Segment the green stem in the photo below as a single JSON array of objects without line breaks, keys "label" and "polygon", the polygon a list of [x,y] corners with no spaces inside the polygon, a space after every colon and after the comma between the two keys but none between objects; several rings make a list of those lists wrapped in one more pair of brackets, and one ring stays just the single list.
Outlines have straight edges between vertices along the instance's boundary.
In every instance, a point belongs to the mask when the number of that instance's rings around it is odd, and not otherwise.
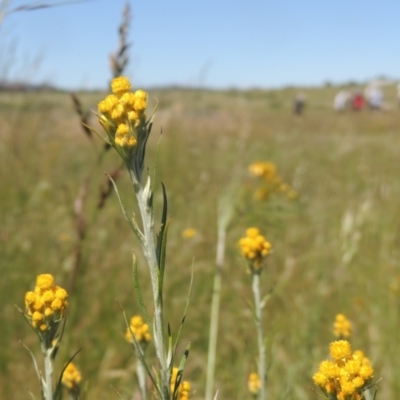
[{"label": "green stem", "polygon": [[42,353],[44,357],[45,371],[45,375],[44,380],[42,383],[43,392],[44,400],[53,400],[53,361],[52,356],[53,348],[47,348],[43,342],[41,346],[42,348]]},{"label": "green stem", "polygon": [[[154,343],[157,356],[160,363],[160,370],[161,386],[160,390],[163,400],[169,400],[170,396],[170,377],[169,368],[166,355],[166,347],[163,320],[163,306],[162,287],[160,287],[160,278],[154,234],[154,220],[152,207],[148,202],[148,193],[145,192],[150,186],[148,181],[144,189],[142,184],[135,190],[142,221],[144,241],[143,246],[144,254],[149,267],[152,287],[154,306]],[[135,187],[135,181],[133,176],[132,179]]]},{"label": "green stem", "polygon": [[253,273],[252,288],[254,296],[255,308],[255,321],[257,334],[258,348],[258,372],[261,382],[261,387],[259,396],[259,400],[266,400],[266,396],[265,379],[266,375],[265,370],[265,348],[262,327],[262,311],[260,291],[260,273]]},{"label": "green stem", "polygon": [[139,387],[141,395],[141,400],[146,400],[147,396],[146,391],[146,372],[141,360],[137,357],[137,367],[136,371],[138,380]]},{"label": "green stem", "polygon": [[226,236],[226,231],[225,227],[221,227],[218,231],[217,253],[216,258],[216,265],[213,285],[213,289],[211,311],[211,316],[209,338],[209,343],[207,363],[206,382],[206,387],[205,400],[212,400],[213,396],[214,377],[215,373],[216,352],[218,335],[218,325],[222,276],[222,268],[224,263],[224,259]]}]

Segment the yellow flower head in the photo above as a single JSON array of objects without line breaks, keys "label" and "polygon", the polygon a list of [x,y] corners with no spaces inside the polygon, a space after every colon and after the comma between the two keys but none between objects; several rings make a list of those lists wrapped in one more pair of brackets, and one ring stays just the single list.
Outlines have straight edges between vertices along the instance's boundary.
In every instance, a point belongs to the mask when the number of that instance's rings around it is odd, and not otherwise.
[{"label": "yellow flower head", "polygon": [[315,384],[321,387],[324,387],[328,382],[328,378],[325,374],[320,371],[317,371],[313,376],[313,380]]},{"label": "yellow flower head", "polygon": [[239,240],[239,244],[241,251],[242,255],[250,262],[251,269],[255,271],[260,269],[262,259],[266,257],[270,253],[271,249],[271,244],[260,233],[259,229],[253,227],[246,230],[246,236]]},{"label": "yellow flower head", "polygon": [[320,363],[319,370],[313,376],[314,383],[320,387],[326,393],[333,394],[335,399],[350,400],[361,400],[363,397],[363,391],[373,375],[373,370],[368,359],[359,351],[352,352],[349,342],[344,340],[340,340],[330,344],[330,354],[334,361],[326,360]]},{"label": "yellow flower head", "polygon": [[277,168],[275,164],[271,162],[256,162],[252,164],[248,168],[251,175],[264,178],[265,180],[273,182],[279,175],[277,173]]},{"label": "yellow flower head", "polygon": [[108,95],[105,99],[98,103],[98,109],[100,113],[105,114],[111,114],[112,110],[117,106],[119,101],[117,97],[114,95]]},{"label": "yellow flower head", "polygon": [[359,374],[362,379],[367,380],[371,379],[373,376],[374,371],[373,370],[372,366],[368,364],[366,364],[361,366]]},{"label": "yellow flower head", "polygon": [[342,360],[346,359],[351,356],[352,352],[350,343],[347,341],[343,340],[339,340],[339,341],[332,342],[330,345],[330,353],[331,357],[335,360]]},{"label": "yellow flower head", "polygon": [[125,335],[126,341],[133,342],[132,333],[134,336],[136,341],[140,344],[147,344],[151,340],[151,336],[150,329],[147,323],[146,324],[141,316],[133,316],[130,321],[130,328],[127,328]]},{"label": "yellow flower head", "polygon": [[335,363],[329,360],[324,360],[326,361],[321,362],[319,367],[319,371],[324,374],[327,378],[332,379],[339,377],[340,373],[340,369],[338,365]]},{"label": "yellow flower head", "polygon": [[135,110],[139,112],[140,112],[144,111],[147,107],[147,98],[148,96],[146,92],[142,90],[137,90],[134,94],[135,98],[134,105]]},{"label": "yellow flower head", "polygon": [[248,389],[251,394],[256,395],[260,392],[261,386],[261,381],[259,376],[258,373],[250,373],[248,380]]},{"label": "yellow flower head", "polygon": [[66,290],[58,286],[54,286],[54,277],[49,274],[40,274],[36,280],[36,286],[33,291],[28,291],[25,295],[26,316],[30,319],[33,327],[38,329],[43,332],[51,329],[54,325],[59,323],[68,305],[68,303],[66,299],[68,295]]},{"label": "yellow flower head", "polygon": [[114,78],[111,83],[111,87],[112,91],[116,96],[120,97],[125,93],[129,92],[131,89],[131,85],[129,80],[127,77],[119,76],[121,77]]},{"label": "yellow flower head", "polygon": [[[181,381],[180,384],[177,389],[178,396],[177,399],[180,400],[189,400],[190,398],[191,385],[190,382],[186,381]],[[174,367],[172,371],[171,379],[170,384],[170,388],[171,394],[173,394],[179,370],[178,368]]]},{"label": "yellow flower head", "polygon": [[116,133],[117,136],[124,136],[129,134],[129,128],[126,124],[122,123],[118,125]]},{"label": "yellow flower head", "polygon": [[62,380],[62,384],[71,390],[75,390],[80,387],[79,386],[82,379],[81,374],[77,367],[71,362],[70,362],[65,369],[63,373]]},{"label": "yellow flower head", "polygon": [[37,276],[36,283],[37,288],[44,290],[50,289],[54,284],[54,277],[50,274],[42,274]]},{"label": "yellow flower head", "polygon": [[335,318],[335,321],[333,327],[334,329],[334,333],[336,337],[349,337],[351,336],[352,328],[351,322],[342,314],[337,314]]},{"label": "yellow flower head", "polygon": [[121,156],[125,159],[131,154],[129,150],[137,145],[139,127],[146,124],[146,119],[145,110],[147,106],[147,93],[142,90],[138,90],[133,93],[131,91],[131,85],[128,78],[124,77],[118,77],[112,80],[111,86],[113,94],[109,95],[103,100],[98,103],[99,121],[106,132],[110,143],[119,147],[123,147],[125,149],[117,149]]}]

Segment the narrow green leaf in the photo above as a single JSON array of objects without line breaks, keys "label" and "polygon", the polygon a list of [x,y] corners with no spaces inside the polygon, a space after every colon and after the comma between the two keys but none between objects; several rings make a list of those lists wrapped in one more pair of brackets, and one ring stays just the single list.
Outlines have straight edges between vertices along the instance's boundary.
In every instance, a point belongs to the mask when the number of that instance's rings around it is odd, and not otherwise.
[{"label": "narrow green leaf", "polygon": [[173,392],[174,398],[177,398],[177,389],[179,386],[182,380],[183,373],[186,362],[189,355],[190,349],[190,342],[186,347],[184,354],[181,360],[178,368],[178,372]]},{"label": "narrow green leaf", "polygon": [[34,356],[30,349],[25,345],[21,342],[20,343],[29,353],[33,361],[34,367],[38,378],[41,384],[41,388],[42,386],[42,377],[38,367],[38,365]]},{"label": "narrow green leaf", "polygon": [[167,325],[168,337],[168,343],[167,360],[167,364],[169,368],[172,368],[173,364],[173,355],[174,355],[172,343],[172,333],[169,321]]},{"label": "narrow green leaf", "polygon": [[144,355],[142,350],[139,344],[136,340],[135,336],[132,331],[129,323],[127,319],[126,313],[124,309],[120,306],[122,310],[123,314],[123,317],[127,327],[129,330],[133,339],[132,343],[135,351],[136,356],[137,356],[145,369],[147,374],[152,382],[152,383],[154,387],[158,392],[161,399],[161,393],[158,387],[157,383],[148,366],[144,358]]},{"label": "narrow green leaf", "polygon": [[153,121],[154,113],[150,120],[145,125],[139,124],[137,135],[138,135],[138,144],[135,150],[135,156],[132,161],[134,162],[132,167],[135,172],[141,176],[137,176],[137,178],[141,183],[142,175],[141,177],[143,171],[145,158],[147,142],[151,132]]},{"label": "narrow green leaf", "polygon": [[260,308],[263,309],[264,309],[265,306],[269,299],[270,299],[272,294],[271,293],[267,293],[263,298],[260,303]]},{"label": "narrow green leaf", "polygon": [[[105,137],[98,133],[97,130],[90,126],[84,123],[81,124],[84,126],[84,127],[89,129],[90,131],[95,133],[98,137],[111,146],[111,144],[107,137]],[[96,113],[94,113],[94,114],[100,118],[100,114]]]},{"label": "narrow green leaf", "polygon": [[151,326],[150,320],[141,292],[139,280],[138,275],[137,260],[136,255],[133,251],[132,253],[133,263],[133,277],[135,293],[140,306],[142,312],[145,318],[148,325]]},{"label": "narrow green leaf", "polygon": [[68,361],[64,367],[61,372],[58,380],[56,386],[55,390],[53,394],[53,398],[54,400],[58,400],[60,395],[61,395],[62,379],[63,374],[68,365],[72,362],[75,357],[81,350],[82,349],[80,349],[75,352],[75,353]]},{"label": "narrow green leaf", "polygon": [[257,320],[257,317],[255,309],[253,304],[246,298],[244,298],[245,303],[246,303],[250,310],[254,319]]},{"label": "narrow green leaf", "polygon": [[125,218],[138,238],[142,245],[144,244],[144,236],[140,230],[134,218],[131,219],[128,215],[126,211],[121,198],[117,187],[115,182],[110,175],[106,173],[106,175],[110,180],[113,186],[115,191],[122,211]]},{"label": "narrow green leaf", "polygon": [[30,327],[35,333],[38,337],[40,342],[42,340],[41,336],[38,330],[33,327],[31,321],[24,312],[21,308],[16,305],[15,306],[19,312],[23,315],[24,318],[27,322]]},{"label": "narrow green leaf", "polygon": [[36,398],[33,394],[32,392],[28,391],[28,392],[30,396],[33,400],[36,400]]},{"label": "narrow green leaf", "polygon": [[191,277],[189,287],[188,295],[187,295],[185,307],[184,312],[179,329],[177,335],[175,342],[173,354],[175,354],[176,350],[180,337],[183,327],[184,323],[186,319],[187,312],[190,302],[192,291],[194,279],[194,260],[193,260],[191,268]]},{"label": "narrow green leaf", "polygon": [[163,205],[161,221],[161,226],[159,234],[157,236],[157,242],[156,249],[158,266],[162,270],[164,269],[165,259],[165,245],[164,240],[166,243],[166,235],[165,233],[167,229],[167,223],[168,201],[166,191],[164,184],[161,182],[162,187],[163,201]]}]

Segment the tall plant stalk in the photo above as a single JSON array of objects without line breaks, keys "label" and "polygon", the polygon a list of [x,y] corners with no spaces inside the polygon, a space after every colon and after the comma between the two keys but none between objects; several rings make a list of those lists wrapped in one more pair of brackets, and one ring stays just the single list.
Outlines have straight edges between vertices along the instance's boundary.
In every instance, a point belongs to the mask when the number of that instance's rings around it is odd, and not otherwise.
[{"label": "tall plant stalk", "polygon": [[213,396],[217,345],[218,335],[218,327],[220,303],[222,280],[222,273],[225,261],[225,250],[227,229],[233,218],[235,204],[232,200],[233,191],[230,190],[221,197],[218,207],[218,228],[217,247],[215,268],[213,284],[210,320],[209,343],[206,376],[206,383],[205,400],[212,400]]},{"label": "tall plant stalk", "polygon": [[260,291],[260,273],[252,273],[252,289],[254,297],[255,313],[255,322],[257,335],[258,353],[258,373],[260,378],[261,384],[259,395],[259,400],[266,400],[266,353],[262,325],[262,307]]}]

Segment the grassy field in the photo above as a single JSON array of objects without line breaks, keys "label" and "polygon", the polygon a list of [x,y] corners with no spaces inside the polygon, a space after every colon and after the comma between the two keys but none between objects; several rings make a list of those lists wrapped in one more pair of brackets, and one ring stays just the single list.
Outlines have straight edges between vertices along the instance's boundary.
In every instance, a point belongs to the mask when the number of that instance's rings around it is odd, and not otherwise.
[{"label": "grassy field", "polygon": [[[352,347],[362,349],[371,360],[379,383],[378,399],[397,399],[400,392],[400,343],[397,336],[400,322],[400,174],[400,110],[395,106],[395,89],[385,88],[385,96],[394,108],[384,113],[367,110],[337,114],[331,108],[337,88],[301,88],[308,98],[303,116],[292,115],[292,100],[299,89],[236,91],[216,91],[172,89],[150,91],[151,107],[158,101],[158,110],[148,152],[148,166],[152,169],[160,140],[157,177],[167,188],[172,221],[168,242],[165,303],[167,319],[175,333],[179,326],[189,285],[191,265],[194,258],[194,287],[182,342],[182,352],[187,341],[192,345],[185,376],[194,387],[193,399],[204,398],[210,306],[217,237],[217,206],[219,198],[232,189],[232,201],[237,201],[236,214],[228,232],[223,278],[216,375],[216,384],[220,399],[251,399],[247,391],[247,375],[254,369],[257,352],[254,325],[246,300],[252,298],[250,279],[236,244],[248,226],[258,226],[275,248],[262,274],[263,292],[273,291],[264,316],[270,366],[267,387],[270,399],[318,399],[311,377],[327,354],[335,315],[340,312],[346,314],[354,324]],[[147,272],[139,247],[121,213],[116,196],[112,195],[102,210],[95,212],[100,186],[106,183],[104,172],[110,172],[121,164],[115,152],[109,150],[99,162],[102,143],[96,136],[91,139],[84,135],[68,93],[0,93],[0,216],[0,258],[1,262],[0,299],[2,306],[0,330],[0,397],[4,399],[26,399],[30,390],[39,395],[39,388],[29,353],[19,344],[20,340],[39,356],[37,337],[14,306],[24,307],[24,292],[32,289],[37,273],[52,273],[60,285],[67,286],[73,269],[76,238],[74,203],[83,181],[90,181],[84,210],[89,222],[83,248],[83,260],[75,291],[70,298],[71,305],[57,367],[59,371],[67,359],[81,347],[76,363],[82,371],[87,400],[117,398],[113,386],[127,399],[135,387],[134,355],[124,338],[125,325],[116,298],[129,315],[140,312],[133,289],[131,249],[138,251],[140,276],[145,297],[151,298]],[[301,195],[293,201],[279,194],[262,201],[253,198],[258,182],[248,174],[248,165],[256,161],[271,161],[277,165],[280,175]],[[123,174],[117,182],[126,206],[134,210],[135,204],[127,175]],[[102,93],[81,93],[80,98],[85,108],[95,109]],[[198,234],[189,240],[182,237],[184,228],[195,228]],[[159,188],[154,201],[159,208],[162,193]]]}]

